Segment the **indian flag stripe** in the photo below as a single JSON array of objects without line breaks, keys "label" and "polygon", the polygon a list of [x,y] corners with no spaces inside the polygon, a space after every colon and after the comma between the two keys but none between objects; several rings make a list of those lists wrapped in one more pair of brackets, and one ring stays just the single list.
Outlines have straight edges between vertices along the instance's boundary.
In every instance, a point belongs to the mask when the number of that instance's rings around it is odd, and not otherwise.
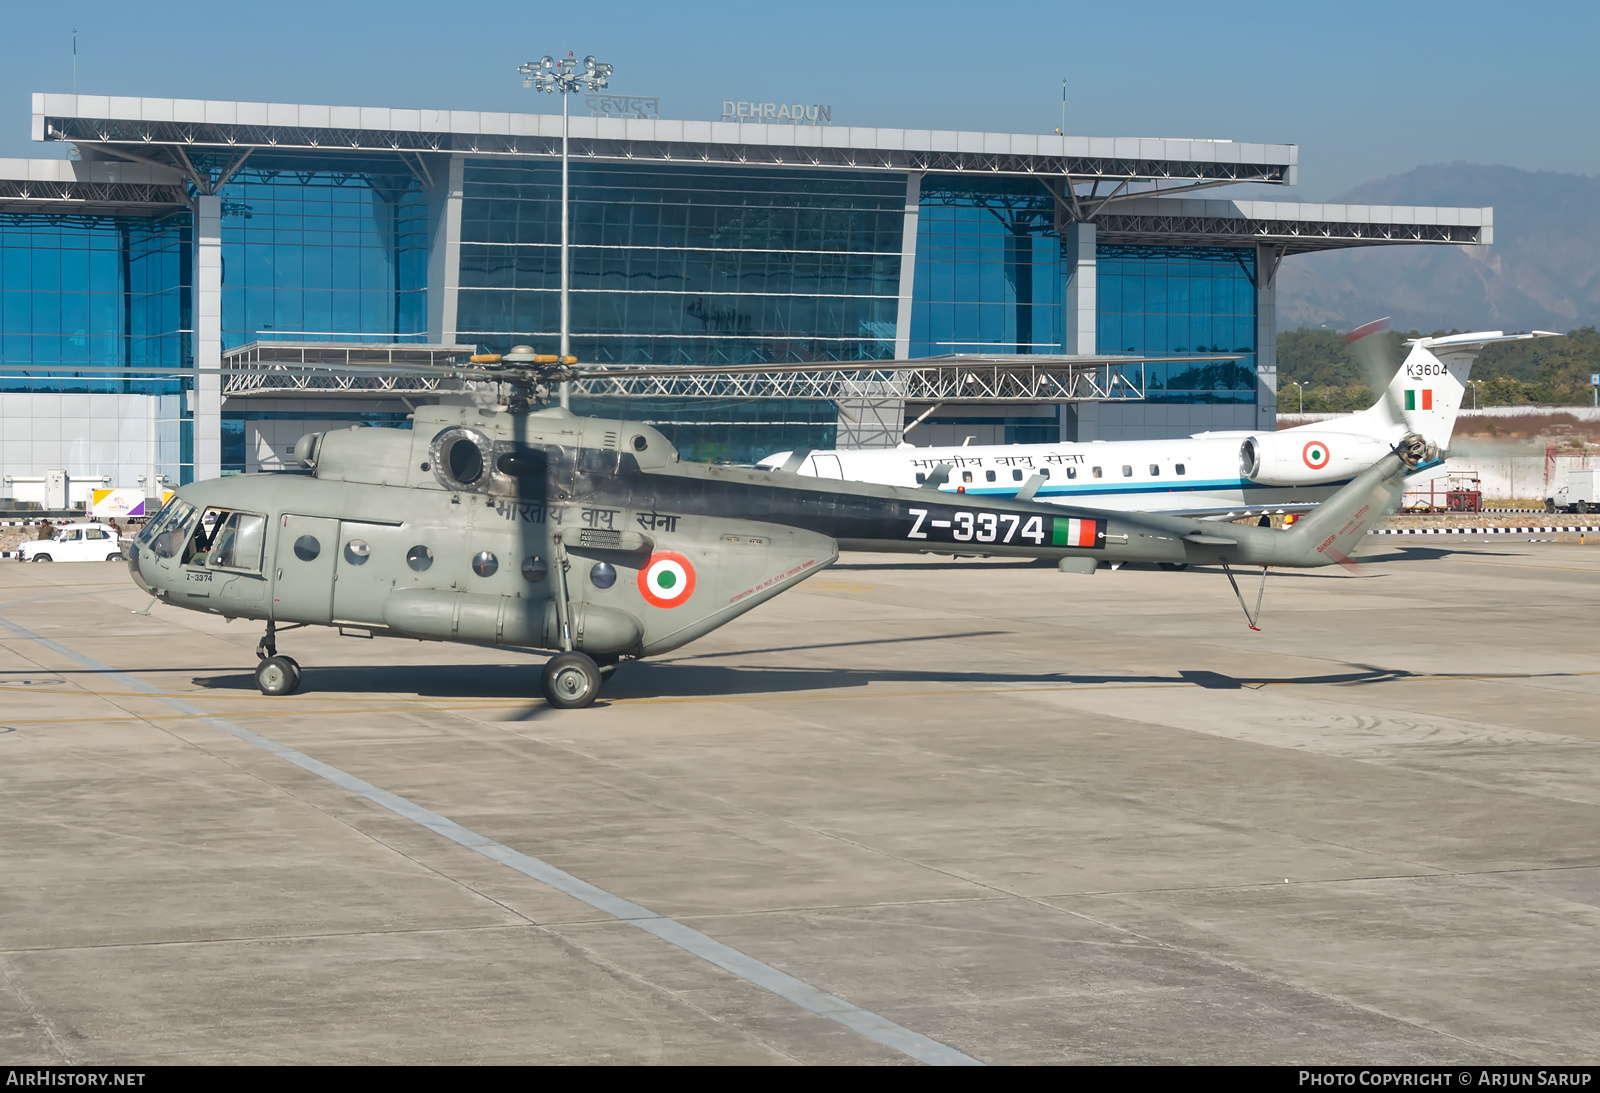
[{"label": "indian flag stripe", "polygon": [[1085,548],[1093,548],[1098,546],[1101,533],[1101,520],[1071,518],[1067,519],[1053,518],[1052,537],[1052,545]]},{"label": "indian flag stripe", "polygon": [[1433,393],[1431,389],[1426,389],[1422,391],[1422,408],[1425,410],[1432,410],[1432,395]]},{"label": "indian flag stripe", "polygon": [[1408,411],[1415,411],[1416,407],[1416,391],[1409,389],[1405,391],[1405,409]]}]

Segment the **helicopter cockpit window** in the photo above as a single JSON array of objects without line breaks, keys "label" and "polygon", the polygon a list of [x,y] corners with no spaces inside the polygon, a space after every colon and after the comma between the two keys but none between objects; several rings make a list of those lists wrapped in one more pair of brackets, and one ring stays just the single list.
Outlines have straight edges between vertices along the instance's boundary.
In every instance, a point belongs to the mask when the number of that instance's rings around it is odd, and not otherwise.
[{"label": "helicopter cockpit window", "polygon": [[229,514],[226,510],[207,508],[184,547],[182,561],[185,565],[206,565],[210,563],[213,549]]},{"label": "helicopter cockpit window", "polygon": [[178,555],[187,539],[190,526],[198,513],[197,507],[174,497],[146,526],[137,537],[137,542],[159,558],[170,558]]},{"label": "helicopter cockpit window", "polygon": [[214,536],[208,564],[217,567],[260,571],[266,519],[260,515],[233,511],[220,522]]}]

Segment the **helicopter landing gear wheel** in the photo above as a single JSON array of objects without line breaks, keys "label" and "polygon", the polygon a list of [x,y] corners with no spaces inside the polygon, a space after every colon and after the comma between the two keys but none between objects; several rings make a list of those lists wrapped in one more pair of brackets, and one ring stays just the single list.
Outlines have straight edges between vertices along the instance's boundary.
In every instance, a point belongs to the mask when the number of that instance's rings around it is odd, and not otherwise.
[{"label": "helicopter landing gear wheel", "polygon": [[300,680],[299,666],[290,658],[272,656],[261,661],[256,670],[256,678],[258,687],[264,695],[279,696],[291,694],[296,690]]},{"label": "helicopter landing gear wheel", "polygon": [[1185,562],[1159,562],[1160,569],[1176,572],[1186,570],[1189,563]]},{"label": "helicopter landing gear wheel", "polygon": [[587,655],[576,651],[560,653],[550,659],[543,672],[542,681],[543,693],[551,706],[561,709],[577,709],[590,705],[598,695],[602,684],[601,668]]}]

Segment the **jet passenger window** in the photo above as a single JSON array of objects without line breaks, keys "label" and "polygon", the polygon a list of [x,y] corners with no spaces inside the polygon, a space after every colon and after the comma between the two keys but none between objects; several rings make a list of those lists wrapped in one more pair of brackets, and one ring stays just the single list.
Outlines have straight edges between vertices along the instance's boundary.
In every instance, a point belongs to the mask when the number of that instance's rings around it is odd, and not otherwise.
[{"label": "jet passenger window", "polygon": [[1092,478],[1098,479],[1102,477],[1102,469],[1099,465],[1092,468]]},{"label": "jet passenger window", "polygon": [[1182,463],[1177,463],[1174,468],[1177,475],[1181,476],[1185,475],[1185,465]]},{"label": "jet passenger window", "polygon": [[1125,477],[1132,477],[1133,469],[1131,465],[1122,465],[1122,475]]},{"label": "jet passenger window", "polygon": [[1013,469],[1012,476],[1014,481],[1023,481],[1023,473],[1021,469]]},{"label": "jet passenger window", "polygon": [[1075,479],[1076,475],[1076,468],[1069,466],[1065,468],[1066,472],[1066,476],[1070,479]]},{"label": "jet passenger window", "polygon": [[1048,479],[1050,476],[1050,468],[1041,468],[1038,473],[1044,478]]},{"label": "jet passenger window", "polygon": [[1151,477],[1159,477],[1160,473],[1160,468],[1158,464],[1151,464],[1149,469]]},{"label": "jet passenger window", "polygon": [[986,479],[988,482],[992,482],[996,481],[996,472],[992,470],[986,471]]},{"label": "jet passenger window", "polygon": [[962,475],[963,481],[965,483],[973,483],[973,473],[969,471],[964,471]]},{"label": "jet passenger window", "polygon": [[918,486],[925,484],[926,480],[926,474],[922,472],[917,472],[915,476],[915,480]]}]

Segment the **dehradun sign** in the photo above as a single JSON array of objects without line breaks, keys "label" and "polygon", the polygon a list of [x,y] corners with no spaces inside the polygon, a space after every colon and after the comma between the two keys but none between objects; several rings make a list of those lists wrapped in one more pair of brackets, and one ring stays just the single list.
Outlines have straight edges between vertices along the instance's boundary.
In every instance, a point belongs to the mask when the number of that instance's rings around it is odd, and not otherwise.
[{"label": "dehradun sign", "polygon": [[794,124],[831,124],[831,105],[722,100],[722,121],[743,121],[772,122]]}]

